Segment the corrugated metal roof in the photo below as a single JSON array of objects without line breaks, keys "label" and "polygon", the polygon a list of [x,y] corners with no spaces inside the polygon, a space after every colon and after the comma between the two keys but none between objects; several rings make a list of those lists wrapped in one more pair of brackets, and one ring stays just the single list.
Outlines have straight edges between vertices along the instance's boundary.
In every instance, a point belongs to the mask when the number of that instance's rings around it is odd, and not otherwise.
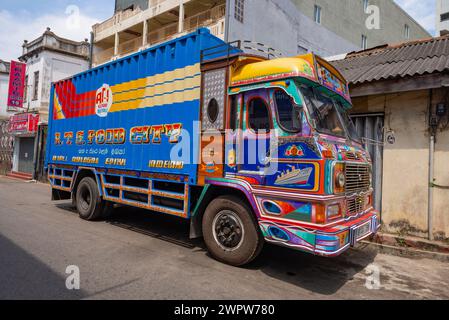
[{"label": "corrugated metal roof", "polygon": [[418,40],[397,44],[385,45],[362,51],[348,54],[344,59],[331,62],[345,77],[351,84],[359,84],[367,82],[375,81],[441,72],[449,71],[449,36]]}]

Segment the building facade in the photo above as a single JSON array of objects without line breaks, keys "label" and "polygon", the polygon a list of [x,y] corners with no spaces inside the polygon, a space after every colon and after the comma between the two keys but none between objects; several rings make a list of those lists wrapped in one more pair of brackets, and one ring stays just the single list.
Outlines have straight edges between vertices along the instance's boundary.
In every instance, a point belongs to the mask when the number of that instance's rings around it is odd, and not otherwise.
[{"label": "building facade", "polygon": [[449,34],[449,0],[437,0],[436,19],[436,34],[438,35],[442,35]]},{"label": "building facade", "polygon": [[441,240],[449,240],[449,49],[449,35],[438,38],[432,38],[393,45],[387,45],[373,49],[349,54],[345,59],[332,62],[350,82],[350,89],[354,107],[352,111],[359,132],[372,156],[374,167],[374,183],[377,197],[376,205],[381,211],[384,231]]},{"label": "building facade", "polygon": [[298,9],[309,18],[315,20],[319,19],[319,23],[327,29],[332,31],[351,43],[362,49],[370,48],[388,43],[393,43],[429,37],[431,35],[406,12],[399,7],[393,0],[340,0],[336,1],[328,0],[293,0]]},{"label": "building facade", "polygon": [[[261,43],[265,49],[271,48],[280,55],[294,55],[312,51],[323,56],[329,56],[357,50],[382,44],[426,37],[430,36],[423,28],[391,0],[211,0],[116,0],[116,10],[112,18],[93,26],[93,64],[99,65],[135,52],[195,30],[200,27],[208,27],[211,33],[229,42],[237,40],[245,41],[242,45],[245,51],[260,50]],[[378,19],[370,20],[376,13],[380,13]],[[367,28],[367,20],[372,22]]]},{"label": "building facade", "polygon": [[12,168],[12,172],[27,174],[32,176],[39,170],[39,166],[43,161],[45,145],[46,127],[48,120],[51,83],[89,69],[89,44],[87,40],[83,42],[77,42],[59,37],[48,28],[43,35],[30,42],[25,40],[23,46],[23,53],[19,60],[27,64],[25,81],[24,108],[19,112],[10,117],[10,130],[15,138]]},{"label": "building facade", "polygon": [[7,106],[8,95],[9,87],[9,83],[10,63],[2,60],[0,60],[0,174],[4,174],[10,171],[11,167],[13,144],[14,139],[9,132],[9,118],[13,113],[15,110]]}]

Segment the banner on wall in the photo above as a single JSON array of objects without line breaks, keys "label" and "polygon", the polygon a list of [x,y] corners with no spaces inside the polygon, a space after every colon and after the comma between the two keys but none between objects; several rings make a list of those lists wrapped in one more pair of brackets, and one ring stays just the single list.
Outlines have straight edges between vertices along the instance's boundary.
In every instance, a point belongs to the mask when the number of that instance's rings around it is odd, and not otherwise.
[{"label": "banner on wall", "polygon": [[10,69],[9,84],[8,97],[7,106],[11,108],[23,108],[25,82],[26,64],[19,62],[15,61],[11,61]]},{"label": "banner on wall", "polygon": [[9,122],[9,132],[13,134],[24,133],[34,133],[37,131],[39,120],[39,114],[23,113],[25,114],[20,114],[11,116]]}]

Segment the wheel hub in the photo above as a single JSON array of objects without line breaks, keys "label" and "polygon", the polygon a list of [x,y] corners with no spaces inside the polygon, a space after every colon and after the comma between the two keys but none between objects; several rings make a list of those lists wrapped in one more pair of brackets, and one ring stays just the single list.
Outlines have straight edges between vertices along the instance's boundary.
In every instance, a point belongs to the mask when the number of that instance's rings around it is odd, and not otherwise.
[{"label": "wheel hub", "polygon": [[222,211],[215,217],[213,225],[214,229],[214,237],[217,243],[225,250],[229,251],[236,250],[242,243],[244,234],[243,225],[240,219],[234,212],[230,211]]}]

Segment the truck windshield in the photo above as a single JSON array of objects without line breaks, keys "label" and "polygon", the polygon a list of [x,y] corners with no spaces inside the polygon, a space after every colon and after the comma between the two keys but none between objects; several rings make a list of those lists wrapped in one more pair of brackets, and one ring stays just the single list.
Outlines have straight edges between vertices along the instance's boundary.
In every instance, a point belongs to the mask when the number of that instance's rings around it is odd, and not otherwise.
[{"label": "truck windshield", "polygon": [[305,85],[301,85],[300,90],[304,98],[312,119],[313,125],[318,132],[341,137],[346,137],[346,135],[353,140],[359,142],[360,140],[354,125],[352,121],[341,103],[335,99],[321,92],[313,87]]},{"label": "truck windshield", "polygon": [[310,113],[314,127],[321,133],[343,137],[345,137],[344,127],[338,113],[338,111],[334,103],[333,99],[325,95],[314,88],[306,85],[301,85],[300,89],[305,100],[305,102]]}]

